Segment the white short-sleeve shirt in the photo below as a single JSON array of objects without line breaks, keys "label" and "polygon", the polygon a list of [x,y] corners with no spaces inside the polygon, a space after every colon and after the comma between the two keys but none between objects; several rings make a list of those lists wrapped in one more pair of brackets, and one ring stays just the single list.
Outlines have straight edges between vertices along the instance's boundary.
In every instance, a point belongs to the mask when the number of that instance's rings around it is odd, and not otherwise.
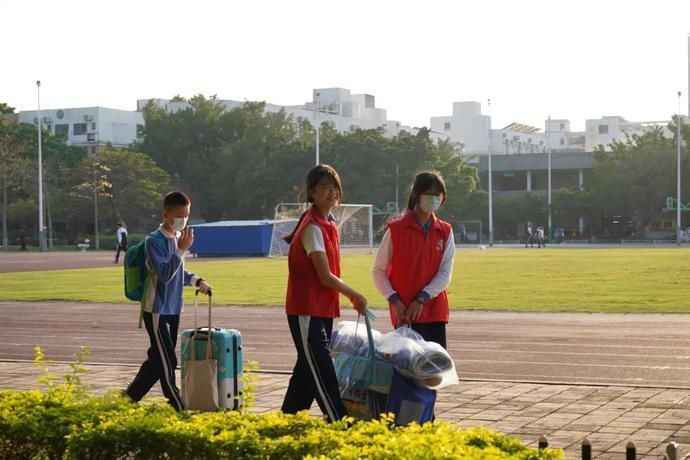
[{"label": "white short-sleeve shirt", "polygon": [[322,230],[315,224],[311,223],[302,231],[300,239],[307,255],[309,255],[313,252],[326,252]]}]

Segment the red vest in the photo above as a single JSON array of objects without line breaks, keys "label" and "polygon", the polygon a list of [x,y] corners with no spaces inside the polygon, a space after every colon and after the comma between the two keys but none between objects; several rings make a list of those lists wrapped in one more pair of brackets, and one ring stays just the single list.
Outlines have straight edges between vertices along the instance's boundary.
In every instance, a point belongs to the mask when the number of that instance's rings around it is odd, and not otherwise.
[{"label": "red vest", "polygon": [[286,314],[291,315],[305,315],[317,317],[331,318],[340,317],[339,298],[339,291],[323,286],[319,279],[311,259],[306,253],[301,241],[301,234],[308,224],[315,224],[322,230],[330,271],[336,276],[340,277],[340,255],[338,231],[336,223],[325,219],[313,205],[305,216],[296,231],[289,249],[288,258],[289,273],[286,300]]},{"label": "red vest", "polygon": [[[413,212],[408,210],[404,215],[388,224],[392,241],[393,253],[391,263],[388,270],[389,278],[394,289],[405,306],[409,305],[435,276],[438,272],[451,230],[451,225],[433,216],[431,225],[426,235],[415,217]],[[420,318],[416,321],[421,323],[449,321],[449,306],[446,289],[434,298],[429,300],[424,306]],[[394,326],[398,323],[391,305],[390,310],[391,320]]]}]

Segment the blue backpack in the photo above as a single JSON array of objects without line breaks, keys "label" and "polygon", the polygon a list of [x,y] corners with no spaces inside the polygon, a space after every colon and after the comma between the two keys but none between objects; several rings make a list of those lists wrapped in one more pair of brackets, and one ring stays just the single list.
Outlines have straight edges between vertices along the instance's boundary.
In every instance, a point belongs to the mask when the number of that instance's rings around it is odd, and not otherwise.
[{"label": "blue backpack", "polygon": [[[147,259],[145,243],[146,238],[128,249],[125,254],[124,267],[124,289],[126,298],[133,301],[142,301],[144,294],[146,281],[149,275],[149,270],[147,264]],[[158,239],[162,245],[167,245],[167,239],[158,230],[149,234],[150,237]]]}]

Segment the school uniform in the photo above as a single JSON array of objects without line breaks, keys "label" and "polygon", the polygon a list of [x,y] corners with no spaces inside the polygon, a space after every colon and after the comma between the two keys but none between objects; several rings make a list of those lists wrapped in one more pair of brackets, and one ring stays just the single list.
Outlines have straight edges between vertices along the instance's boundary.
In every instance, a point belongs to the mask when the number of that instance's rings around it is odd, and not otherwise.
[{"label": "school uniform", "polygon": [[423,301],[423,307],[419,318],[409,326],[416,330],[426,341],[434,341],[446,348],[446,325],[449,320],[449,305],[447,293],[447,287],[451,279],[455,249],[454,235],[450,224],[434,216],[425,224],[420,224],[411,210],[407,210],[401,217],[390,222],[381,242],[372,271],[374,282],[378,290],[389,302],[391,321],[394,327],[402,324],[403,320],[396,317],[392,304],[399,299],[406,307],[416,299]]},{"label": "school uniform", "polygon": [[324,415],[331,421],[336,421],[348,414],[341,400],[335,370],[329,350],[333,319],[340,316],[339,299],[339,291],[322,285],[310,257],[311,252],[326,252],[330,271],[336,276],[340,276],[340,255],[338,231],[337,226],[332,216],[325,217],[313,206],[306,214],[294,234],[288,255],[289,272],[286,299],[286,312],[290,330],[298,355],[281,410],[285,413],[293,413],[309,409],[315,398]]},{"label": "school uniform", "polygon": [[120,252],[126,252],[127,248],[127,230],[123,227],[119,227],[116,232],[117,236],[117,243],[115,259],[116,264],[119,260]]},{"label": "school uniform", "polygon": [[147,359],[143,362],[137,375],[125,391],[132,400],[139,401],[146,395],[156,382],[160,381],[163,393],[175,410],[184,410],[184,404],[176,384],[175,370],[177,366],[176,346],[180,316],[183,309],[183,286],[196,285],[200,278],[184,269],[184,251],[177,248],[177,234],[166,231],[162,226],[146,237],[145,248],[150,274],[146,282],[144,296],[142,300],[143,314],[143,321],[150,340],[150,346],[147,352]]}]

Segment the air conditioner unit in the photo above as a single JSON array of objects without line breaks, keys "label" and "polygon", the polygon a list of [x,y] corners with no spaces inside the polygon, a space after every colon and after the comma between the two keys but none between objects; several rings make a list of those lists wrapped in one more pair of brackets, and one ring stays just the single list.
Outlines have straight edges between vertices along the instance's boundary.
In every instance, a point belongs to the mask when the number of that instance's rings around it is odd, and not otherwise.
[{"label": "air conditioner unit", "polygon": [[93,120],[93,119],[92,115],[84,115],[84,120],[87,122],[89,122]]}]

